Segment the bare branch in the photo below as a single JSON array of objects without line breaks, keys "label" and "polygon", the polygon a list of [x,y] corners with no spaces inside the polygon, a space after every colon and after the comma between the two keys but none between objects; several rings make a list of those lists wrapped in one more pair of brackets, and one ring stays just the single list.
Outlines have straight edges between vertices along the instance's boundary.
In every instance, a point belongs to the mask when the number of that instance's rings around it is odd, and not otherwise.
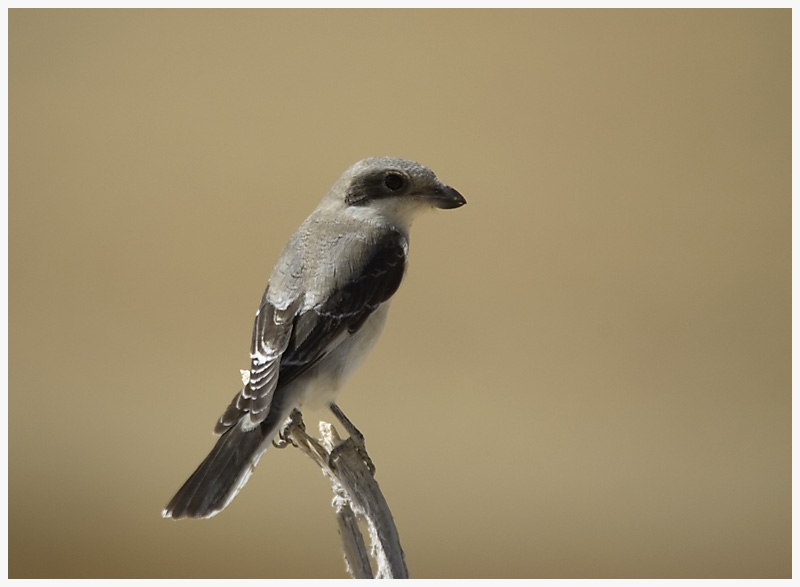
[{"label": "bare branch", "polygon": [[377,564],[376,578],[409,578],[397,530],[387,503],[373,475],[369,458],[366,454],[362,437],[356,441],[352,436],[342,442],[332,424],[320,422],[321,442],[314,439],[305,432],[301,415],[296,412],[280,436],[299,448],[320,466],[322,473],[332,481],[334,495],[333,505],[336,511],[347,569],[354,578],[369,578],[373,576],[363,539],[357,523],[356,514],[366,520],[370,534],[372,554]]}]

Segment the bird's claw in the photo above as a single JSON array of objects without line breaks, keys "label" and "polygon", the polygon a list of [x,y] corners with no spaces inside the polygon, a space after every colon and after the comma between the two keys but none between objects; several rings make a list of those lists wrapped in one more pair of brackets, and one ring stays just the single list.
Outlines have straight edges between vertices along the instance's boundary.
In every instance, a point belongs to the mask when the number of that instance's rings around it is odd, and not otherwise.
[{"label": "bird's claw", "polygon": [[292,444],[290,437],[291,431],[296,428],[305,431],[305,425],[301,413],[295,408],[287,419],[285,424],[278,433],[278,439],[273,439],[272,444],[275,448],[280,449],[286,448],[288,445]]},{"label": "bird's claw", "polygon": [[331,469],[335,468],[335,461],[338,460],[339,454],[348,449],[354,449],[355,451],[367,467],[371,475],[375,475],[376,467],[368,454],[365,446],[363,436],[350,436],[332,449],[328,456],[328,464]]},{"label": "bird's claw", "polygon": [[335,402],[330,405],[330,410],[340,422],[348,433],[349,437],[346,441],[341,443],[331,451],[331,458],[347,442],[351,443],[373,476],[375,472],[375,467],[366,450],[365,443],[365,439],[363,435],[342,411]]}]

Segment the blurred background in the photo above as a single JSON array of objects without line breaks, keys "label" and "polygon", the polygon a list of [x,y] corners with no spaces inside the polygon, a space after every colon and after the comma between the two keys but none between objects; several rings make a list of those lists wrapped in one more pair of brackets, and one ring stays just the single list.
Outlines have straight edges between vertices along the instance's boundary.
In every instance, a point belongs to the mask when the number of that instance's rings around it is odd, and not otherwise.
[{"label": "blurred background", "polygon": [[163,521],[159,512],[213,445],[212,426],[240,383],[239,368],[247,367],[252,320],[272,265],[287,239],[347,166],[366,156],[393,155],[420,161],[467,197],[467,207],[420,218],[411,233],[411,263],[379,344],[340,396],[340,405],[364,433],[414,577],[789,577],[791,573],[791,10],[379,10],[14,10],[9,11],[9,576],[17,577],[346,577],[327,479],[298,450],[268,451],[245,489],[225,512],[209,521]]}]

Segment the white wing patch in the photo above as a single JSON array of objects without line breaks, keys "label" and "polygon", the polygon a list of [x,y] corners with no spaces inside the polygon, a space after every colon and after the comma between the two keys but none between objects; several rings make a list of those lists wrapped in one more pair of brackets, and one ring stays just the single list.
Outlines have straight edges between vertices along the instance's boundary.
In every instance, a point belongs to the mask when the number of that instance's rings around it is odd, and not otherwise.
[{"label": "white wing patch", "polygon": [[291,338],[293,320],[302,303],[301,295],[283,310],[277,309],[267,298],[266,293],[256,314],[250,353],[251,359],[251,367],[248,380],[220,418],[215,428],[215,434],[222,434],[239,421],[246,413],[250,417],[242,424],[247,428],[256,427],[266,418],[278,380],[281,358],[287,347]]}]

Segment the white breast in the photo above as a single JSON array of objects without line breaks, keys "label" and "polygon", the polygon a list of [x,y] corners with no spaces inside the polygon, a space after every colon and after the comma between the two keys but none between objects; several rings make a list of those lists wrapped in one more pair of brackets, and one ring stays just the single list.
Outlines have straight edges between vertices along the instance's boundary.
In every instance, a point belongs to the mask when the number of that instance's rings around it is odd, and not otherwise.
[{"label": "white breast", "polygon": [[302,397],[299,399],[300,405],[304,405],[310,409],[320,409],[326,407],[335,401],[339,391],[353,371],[358,367],[374,345],[384,326],[389,308],[388,300],[377,308],[354,335],[347,337],[337,348],[321,361],[317,366],[302,377],[298,384],[304,388],[300,393]]}]

